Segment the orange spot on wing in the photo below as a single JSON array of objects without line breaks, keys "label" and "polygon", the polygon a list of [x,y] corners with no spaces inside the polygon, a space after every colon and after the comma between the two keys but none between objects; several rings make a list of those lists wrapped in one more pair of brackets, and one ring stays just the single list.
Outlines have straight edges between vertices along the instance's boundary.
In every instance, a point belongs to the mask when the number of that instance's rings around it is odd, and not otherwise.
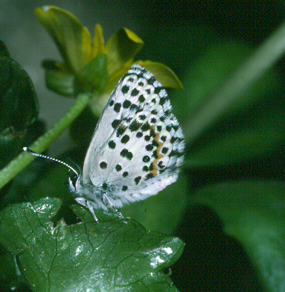
[{"label": "orange spot on wing", "polygon": [[150,173],[151,173],[155,176],[159,175],[158,174],[158,169],[157,164],[159,160],[159,159],[163,158],[163,155],[160,153],[159,153],[163,145],[163,143],[161,142],[157,142],[159,141],[159,137],[160,137],[159,133],[155,132],[154,142],[155,140],[158,144],[158,146],[155,150],[157,158],[151,163],[152,169]]}]

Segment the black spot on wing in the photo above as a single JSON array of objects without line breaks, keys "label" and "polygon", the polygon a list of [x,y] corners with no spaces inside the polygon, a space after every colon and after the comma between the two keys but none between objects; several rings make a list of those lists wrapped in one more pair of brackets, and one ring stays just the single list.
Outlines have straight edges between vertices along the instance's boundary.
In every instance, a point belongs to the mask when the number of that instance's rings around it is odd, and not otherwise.
[{"label": "black spot on wing", "polygon": [[179,138],[175,137],[171,137],[170,142],[172,144],[174,144],[177,140]]},{"label": "black spot on wing", "polygon": [[135,88],[134,88],[131,93],[131,97],[132,95],[133,97],[138,95],[139,91]]},{"label": "black spot on wing", "polygon": [[168,152],[169,148],[167,147],[163,147],[161,151],[164,155],[165,154]]},{"label": "black spot on wing", "polygon": [[154,177],[154,174],[153,173],[149,173],[148,175],[147,173],[146,180],[150,179]]},{"label": "black spot on wing", "polygon": [[139,123],[135,120],[130,124],[129,128],[131,132],[137,131],[140,127],[141,125],[141,123]]},{"label": "black spot on wing", "polygon": [[120,137],[122,135],[124,135],[122,134],[126,131],[127,127],[124,127],[122,126],[118,128],[116,134],[117,137]]},{"label": "black spot on wing", "polygon": [[138,99],[140,103],[143,103],[145,101],[145,97],[142,95],[140,95]]},{"label": "black spot on wing", "polygon": [[147,123],[146,123],[141,126],[141,130],[144,132],[149,130],[150,128],[151,130],[151,126]]},{"label": "black spot on wing", "polygon": [[145,147],[147,151],[152,151],[154,147],[152,144],[149,144]]},{"label": "black spot on wing", "polygon": [[125,85],[122,87],[122,93],[124,94],[128,93],[129,89],[129,86]]},{"label": "black spot on wing", "polygon": [[127,149],[123,149],[120,153],[121,156],[128,159],[129,160],[130,160],[134,157],[133,156],[132,152],[128,151]]},{"label": "black spot on wing", "polygon": [[136,136],[137,138],[141,138],[143,135],[144,134],[140,131],[138,132],[137,132]]},{"label": "black spot on wing", "polygon": [[129,100],[125,100],[123,103],[123,108],[127,109],[128,108],[131,106],[131,102]]},{"label": "black spot on wing", "polygon": [[172,126],[171,125],[167,125],[166,128],[167,131],[170,132],[172,128]]},{"label": "black spot on wing", "polygon": [[134,180],[136,184],[137,185],[138,185],[141,179],[141,176],[139,176],[134,179]]},{"label": "black spot on wing", "polygon": [[150,157],[147,155],[145,155],[142,159],[143,162],[146,163],[150,161]]},{"label": "black spot on wing", "polygon": [[121,107],[121,103],[116,103],[114,106],[114,111],[118,113],[120,112]]},{"label": "black spot on wing", "polygon": [[101,161],[103,162],[100,162],[100,168],[102,169],[106,169],[107,167],[107,163],[105,161]]},{"label": "black spot on wing", "polygon": [[118,172],[122,170],[122,166],[119,164],[118,163],[115,167],[116,171]]},{"label": "black spot on wing", "polygon": [[121,140],[122,143],[125,144],[130,140],[130,136],[128,135],[124,135]]},{"label": "black spot on wing", "polygon": [[148,172],[149,171],[149,167],[145,165],[145,167],[144,165],[142,169],[144,172]]},{"label": "black spot on wing", "polygon": [[120,120],[117,119],[113,120],[113,122],[111,124],[114,129],[117,128],[118,125],[120,124]]},{"label": "black spot on wing", "polygon": [[157,120],[156,118],[152,118],[150,122],[153,124],[154,124],[158,121]]},{"label": "black spot on wing", "polygon": [[111,139],[108,143],[109,148],[114,149],[115,149],[116,145],[116,143],[112,140]]}]

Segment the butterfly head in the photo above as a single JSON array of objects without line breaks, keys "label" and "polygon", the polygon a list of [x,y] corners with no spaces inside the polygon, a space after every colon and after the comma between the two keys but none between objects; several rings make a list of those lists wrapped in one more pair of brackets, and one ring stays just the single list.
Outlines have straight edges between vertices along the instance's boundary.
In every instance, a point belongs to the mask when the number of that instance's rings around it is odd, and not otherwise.
[{"label": "butterfly head", "polygon": [[68,175],[69,173],[68,180],[69,184],[69,188],[72,193],[76,193],[78,188],[78,183],[79,183],[81,179],[81,175],[77,173],[75,173],[71,170],[69,168]]}]

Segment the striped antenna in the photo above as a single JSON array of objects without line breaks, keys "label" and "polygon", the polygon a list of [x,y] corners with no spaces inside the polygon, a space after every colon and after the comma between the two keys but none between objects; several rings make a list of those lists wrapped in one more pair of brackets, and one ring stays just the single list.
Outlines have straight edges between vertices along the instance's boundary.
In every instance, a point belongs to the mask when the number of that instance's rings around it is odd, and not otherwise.
[{"label": "striped antenna", "polygon": [[30,149],[26,147],[23,147],[23,150],[28,153],[34,156],[36,156],[42,158],[48,159],[59,163],[66,166],[67,167],[75,173],[77,177],[79,176],[78,172],[71,166],[68,164],[58,159],[51,157],[35,152]]}]

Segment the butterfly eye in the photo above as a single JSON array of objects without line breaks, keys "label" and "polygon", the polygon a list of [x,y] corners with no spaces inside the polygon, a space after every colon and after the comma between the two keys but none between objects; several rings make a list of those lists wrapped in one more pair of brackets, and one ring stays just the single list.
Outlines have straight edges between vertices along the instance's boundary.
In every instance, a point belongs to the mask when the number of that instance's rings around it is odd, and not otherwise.
[{"label": "butterfly eye", "polygon": [[68,171],[69,179],[68,177],[69,183],[69,187],[70,185],[71,190],[75,190],[76,188],[76,184],[78,177],[78,175],[74,173],[70,168]]}]

